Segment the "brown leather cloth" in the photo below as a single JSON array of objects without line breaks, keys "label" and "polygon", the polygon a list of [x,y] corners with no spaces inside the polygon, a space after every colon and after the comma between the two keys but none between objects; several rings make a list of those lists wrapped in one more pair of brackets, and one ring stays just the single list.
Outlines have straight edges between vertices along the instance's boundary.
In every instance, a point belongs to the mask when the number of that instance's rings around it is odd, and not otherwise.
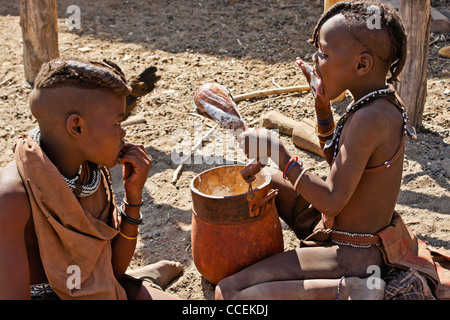
[{"label": "brown leather cloth", "polygon": [[[417,238],[409,228],[404,223],[399,213],[395,211],[390,225],[375,234],[381,239],[382,246],[377,247],[382,251],[385,262],[388,266],[399,268],[403,270],[416,270],[428,279],[434,296],[439,299],[450,299],[450,256],[442,250],[434,249],[430,248],[426,243]],[[332,241],[333,230],[325,227],[321,218],[321,213],[313,207],[305,208],[304,200],[301,197],[297,206],[298,213],[293,222],[292,228],[300,240],[300,247],[309,246],[335,245]]]},{"label": "brown leather cloth", "polygon": [[434,249],[430,248],[427,244],[416,237],[411,230],[407,227],[398,213],[394,212],[392,221],[390,225],[377,233],[382,240],[382,249],[386,264],[404,269],[412,269],[416,270],[421,274],[427,277],[430,281],[434,295],[439,299],[450,299],[450,256],[442,250]]},{"label": "brown leather cloth", "polygon": [[[104,199],[105,194],[99,194],[106,189],[107,201],[98,219],[94,218],[90,212],[86,211],[65,182],[58,170],[43,152],[37,143],[25,135],[17,139],[15,150],[15,158],[18,170],[21,176],[29,198],[34,226],[39,245],[40,255],[47,278],[51,287],[61,299],[126,299],[126,293],[114,276],[111,261],[112,254],[111,245],[111,240],[117,235],[119,227],[117,210],[114,205],[114,201],[109,173],[106,168],[101,168],[103,184],[96,193],[90,196],[96,199]],[[72,265],[78,266],[80,273],[80,288],[69,289],[71,278],[75,274],[68,269]]]}]

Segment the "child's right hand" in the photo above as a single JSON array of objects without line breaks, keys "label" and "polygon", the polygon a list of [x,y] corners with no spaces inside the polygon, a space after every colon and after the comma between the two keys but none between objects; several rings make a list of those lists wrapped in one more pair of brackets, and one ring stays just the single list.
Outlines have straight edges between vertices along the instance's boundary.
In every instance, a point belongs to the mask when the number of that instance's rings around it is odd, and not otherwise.
[{"label": "child's right hand", "polygon": [[120,153],[120,157],[118,163],[119,164],[123,165],[123,177],[125,192],[129,203],[139,203],[142,196],[142,191],[152,164],[152,160],[143,146],[126,143]]},{"label": "child's right hand", "polygon": [[273,134],[268,130],[260,128],[255,130],[246,130],[236,138],[240,147],[249,159],[258,159],[265,166],[269,157],[276,165],[280,167],[280,162],[290,157],[289,156],[287,151],[277,136]]}]

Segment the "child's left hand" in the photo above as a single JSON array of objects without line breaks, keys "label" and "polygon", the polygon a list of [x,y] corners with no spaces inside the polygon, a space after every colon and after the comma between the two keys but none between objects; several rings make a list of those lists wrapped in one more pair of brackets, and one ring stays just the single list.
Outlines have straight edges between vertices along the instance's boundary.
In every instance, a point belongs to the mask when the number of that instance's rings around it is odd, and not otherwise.
[{"label": "child's left hand", "polygon": [[123,165],[123,173],[122,173],[126,195],[129,202],[139,203],[142,197],[142,191],[153,162],[142,145],[134,145],[127,142],[120,152],[118,164]]},{"label": "child's left hand", "polygon": [[327,106],[330,102],[323,94],[322,81],[312,68],[305,63],[301,58],[297,57],[296,59],[296,63],[301,69],[305,77],[311,88],[312,93],[316,101],[316,104]]}]

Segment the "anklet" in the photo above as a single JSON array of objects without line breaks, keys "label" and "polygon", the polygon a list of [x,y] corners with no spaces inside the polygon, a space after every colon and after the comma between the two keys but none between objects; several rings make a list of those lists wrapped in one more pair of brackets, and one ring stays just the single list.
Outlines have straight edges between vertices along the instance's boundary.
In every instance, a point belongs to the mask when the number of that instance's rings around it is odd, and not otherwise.
[{"label": "anklet", "polygon": [[337,290],[336,300],[339,300],[340,289],[342,282],[345,278],[345,276],[342,276],[339,281],[338,287]]}]

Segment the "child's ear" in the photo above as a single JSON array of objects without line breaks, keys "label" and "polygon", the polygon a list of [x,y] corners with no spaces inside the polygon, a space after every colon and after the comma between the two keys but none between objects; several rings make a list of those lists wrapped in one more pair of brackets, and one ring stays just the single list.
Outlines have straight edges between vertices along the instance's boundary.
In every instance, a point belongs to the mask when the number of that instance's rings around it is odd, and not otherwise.
[{"label": "child's ear", "polygon": [[70,115],[67,119],[67,124],[66,122],[68,132],[71,136],[76,138],[81,136],[83,134],[85,127],[85,121],[79,114],[75,113]]},{"label": "child's ear", "polygon": [[373,57],[370,53],[366,52],[364,52],[360,54],[358,61],[358,63],[355,70],[358,75],[362,76],[366,74],[372,69],[373,63]]}]

